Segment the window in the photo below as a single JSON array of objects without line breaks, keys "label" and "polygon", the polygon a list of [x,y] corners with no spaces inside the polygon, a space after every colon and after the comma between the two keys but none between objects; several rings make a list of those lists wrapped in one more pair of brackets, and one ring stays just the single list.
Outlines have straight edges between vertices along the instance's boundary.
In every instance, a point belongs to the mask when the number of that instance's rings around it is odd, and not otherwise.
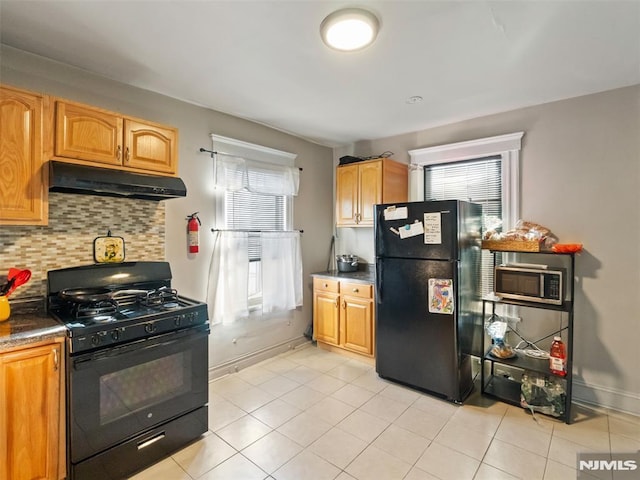
[{"label": "window", "polygon": [[[260,232],[286,232],[292,230],[293,211],[293,197],[298,194],[299,178],[299,170],[293,167],[297,155],[217,135],[211,135],[213,142],[213,150],[217,152],[213,164],[213,176],[215,188],[216,208],[216,228],[223,231],[240,232],[248,232],[247,241],[242,243],[248,249],[248,278],[240,283],[248,286],[245,308],[251,311],[260,310],[263,305],[263,293],[271,290],[263,288],[263,277],[272,278],[271,268],[266,267],[262,260],[263,240]],[[237,285],[233,287],[229,285],[223,296],[236,295],[240,293]],[[231,271],[240,271],[229,265],[229,271],[225,270],[225,277],[231,276]],[[246,263],[242,270],[246,275]]]},{"label": "window", "polygon": [[290,230],[291,216],[291,196],[262,194],[244,190],[238,191],[226,191],[224,198],[224,228],[231,230],[248,230],[249,268],[249,309],[254,310],[260,307],[262,298],[261,245],[260,231],[285,231]]},{"label": "window", "polygon": [[[502,219],[502,183],[501,156],[494,156],[486,158],[424,166],[424,200],[442,200],[453,199],[469,201],[482,205],[482,228],[485,232],[495,219]],[[482,251],[480,279],[480,291],[482,295],[486,295],[493,290],[493,259],[489,251]]]},{"label": "window", "polygon": [[[523,132],[509,134],[475,140],[418,149],[409,151],[411,159],[409,198],[414,201],[443,198],[469,200],[483,204],[484,224],[493,215],[499,216],[502,220],[503,231],[513,227],[519,217],[519,155]],[[482,268],[482,295],[492,290],[492,272],[493,260],[483,251]]]}]

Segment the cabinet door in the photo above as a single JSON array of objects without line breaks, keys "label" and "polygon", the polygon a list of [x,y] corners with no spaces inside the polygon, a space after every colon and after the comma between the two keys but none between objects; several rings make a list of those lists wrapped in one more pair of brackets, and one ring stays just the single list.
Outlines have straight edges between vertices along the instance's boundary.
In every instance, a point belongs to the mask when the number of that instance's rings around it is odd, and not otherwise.
[{"label": "cabinet door", "polygon": [[314,335],[316,340],[322,342],[334,345],[338,345],[340,340],[339,329],[339,294],[323,291],[314,291],[314,298],[313,312],[314,324]]},{"label": "cabinet door", "polygon": [[340,321],[341,331],[341,343],[344,348],[359,353],[369,355],[373,355],[373,337],[372,333],[373,317],[373,300],[345,295],[342,298],[342,309]]},{"label": "cabinet door", "polygon": [[359,177],[358,181],[359,185],[359,219],[358,224],[361,226],[372,226],[374,219],[374,211],[373,207],[375,204],[382,203],[382,161],[377,161],[359,165]]},{"label": "cabinet door", "polygon": [[55,129],[55,155],[59,157],[82,160],[110,165],[122,165],[122,134],[123,122],[122,118],[105,111],[67,102],[57,101],[56,106]]},{"label": "cabinet door", "polygon": [[337,167],[336,178],[336,222],[338,226],[351,226],[356,225],[357,221],[358,207],[358,165],[349,165]]},{"label": "cabinet door", "polygon": [[55,479],[58,475],[58,456],[60,401],[61,350],[60,343],[24,349],[0,355],[0,478],[16,480]]},{"label": "cabinet door", "polygon": [[46,225],[48,213],[47,192],[47,173],[43,163],[43,138],[42,134],[43,98],[38,95],[0,86],[0,172],[0,225]]},{"label": "cabinet door", "polygon": [[177,162],[177,130],[132,120],[124,119],[124,166],[134,168],[147,170],[162,173],[175,174]]}]

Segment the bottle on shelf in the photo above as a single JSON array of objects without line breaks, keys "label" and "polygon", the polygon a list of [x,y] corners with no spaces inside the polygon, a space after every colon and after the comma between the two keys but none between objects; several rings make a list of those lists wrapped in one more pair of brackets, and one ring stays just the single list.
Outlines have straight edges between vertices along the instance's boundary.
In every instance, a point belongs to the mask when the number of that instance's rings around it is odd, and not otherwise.
[{"label": "bottle on shelf", "polygon": [[555,336],[550,349],[550,355],[549,359],[550,365],[550,369],[553,374],[560,376],[566,376],[567,372],[566,366],[567,360],[566,348],[564,343],[562,341],[561,337]]}]

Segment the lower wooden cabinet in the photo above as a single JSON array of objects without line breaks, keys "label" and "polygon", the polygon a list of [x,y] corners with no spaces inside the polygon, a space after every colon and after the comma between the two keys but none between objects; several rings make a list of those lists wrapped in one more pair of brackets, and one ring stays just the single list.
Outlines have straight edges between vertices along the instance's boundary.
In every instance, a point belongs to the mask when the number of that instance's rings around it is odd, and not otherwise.
[{"label": "lower wooden cabinet", "polygon": [[339,345],[340,341],[340,305],[339,282],[334,280],[314,279],[314,301],[313,305],[314,325],[314,335],[317,341],[323,342],[328,344]]},{"label": "lower wooden cabinet", "polygon": [[65,477],[64,432],[64,338],[54,341],[44,342],[13,350],[0,354],[0,479],[23,480],[49,479],[56,480]]},{"label": "lower wooden cabinet", "polygon": [[369,284],[355,283],[316,277],[314,281],[313,325],[315,339],[319,342],[370,357],[374,357],[374,309],[373,286]]}]

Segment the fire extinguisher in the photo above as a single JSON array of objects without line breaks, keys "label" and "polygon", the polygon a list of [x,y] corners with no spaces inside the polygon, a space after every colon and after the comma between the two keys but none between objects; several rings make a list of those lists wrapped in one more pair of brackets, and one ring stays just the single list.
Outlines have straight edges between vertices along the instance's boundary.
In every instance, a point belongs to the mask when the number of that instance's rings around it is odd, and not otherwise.
[{"label": "fire extinguisher", "polygon": [[187,227],[188,241],[188,245],[189,253],[199,253],[199,229],[201,222],[197,215],[199,212],[195,212],[187,217],[188,222]]}]

